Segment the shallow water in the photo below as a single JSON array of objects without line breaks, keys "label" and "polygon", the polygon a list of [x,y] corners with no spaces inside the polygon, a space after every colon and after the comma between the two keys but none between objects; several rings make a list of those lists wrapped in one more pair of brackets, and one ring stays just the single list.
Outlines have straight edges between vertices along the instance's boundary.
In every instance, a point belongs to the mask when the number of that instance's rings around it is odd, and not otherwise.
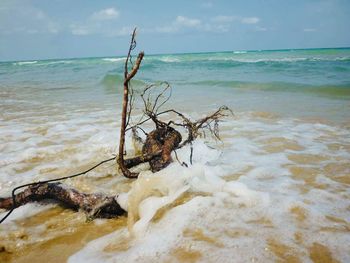
[{"label": "shallow water", "polygon": [[[43,205],[30,204],[17,209],[0,228],[0,261],[19,262],[37,261],[103,262],[272,262],[350,262],[348,246],[350,242],[350,191],[350,156],[349,49],[331,50],[313,50],[147,56],[138,79],[133,85],[137,90],[150,81],[167,80],[173,85],[173,95],[169,105],[196,119],[215,110],[222,104],[230,106],[236,114],[226,118],[220,125],[221,142],[207,136],[194,142],[194,163],[186,168],[175,162],[167,168],[152,175],[145,165],[137,169],[142,171],[139,180],[129,180],[122,177],[113,163],[108,163],[88,174],[65,182],[84,192],[102,192],[119,195],[118,199],[129,211],[128,218],[87,222],[84,213],[76,213],[49,203]],[[8,196],[13,187],[20,184],[79,172],[114,154],[117,149],[121,100],[120,87],[116,88],[114,82],[121,83],[122,60],[118,58],[93,58],[55,61],[9,62],[0,64],[1,81],[0,164],[0,196]],[[189,164],[190,149],[186,147],[178,151],[179,159]],[[134,151],[130,136],[127,137],[127,152],[131,155]]]}]

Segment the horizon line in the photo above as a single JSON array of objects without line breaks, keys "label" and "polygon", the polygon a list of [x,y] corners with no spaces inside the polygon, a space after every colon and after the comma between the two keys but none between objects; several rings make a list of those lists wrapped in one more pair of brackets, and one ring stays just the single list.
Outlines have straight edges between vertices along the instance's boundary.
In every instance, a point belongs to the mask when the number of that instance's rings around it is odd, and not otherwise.
[{"label": "horizon line", "polygon": [[[319,50],[334,49],[350,49],[350,46],[344,46],[342,47],[327,47],[299,48],[290,48],[268,49],[241,49],[233,50],[211,51],[206,51],[190,52],[186,52],[164,53],[157,53],[145,54],[145,56],[151,56],[172,55],[177,55],[196,54],[217,53],[240,52],[251,52],[274,51],[281,51],[304,50],[314,50],[321,49]],[[106,55],[102,56],[97,56],[75,57],[62,57],[39,59],[28,59],[22,60],[24,59],[18,60],[3,60],[5,61],[0,60],[0,63],[23,62],[43,61],[58,60],[75,60],[79,59],[102,58],[120,58],[126,56],[124,55]]]}]

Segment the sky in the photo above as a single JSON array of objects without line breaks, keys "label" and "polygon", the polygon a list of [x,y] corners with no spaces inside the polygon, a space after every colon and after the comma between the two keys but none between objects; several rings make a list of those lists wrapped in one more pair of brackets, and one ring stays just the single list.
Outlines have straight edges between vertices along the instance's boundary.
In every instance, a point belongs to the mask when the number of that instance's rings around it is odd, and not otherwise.
[{"label": "sky", "polygon": [[137,40],[138,48],[144,50],[146,54],[183,53],[242,50],[286,49],[296,48],[350,47],[350,0],[182,0],[135,0],[131,1],[121,0],[0,0],[0,61],[107,56],[124,56],[128,48],[130,35],[134,27],[138,28]]}]

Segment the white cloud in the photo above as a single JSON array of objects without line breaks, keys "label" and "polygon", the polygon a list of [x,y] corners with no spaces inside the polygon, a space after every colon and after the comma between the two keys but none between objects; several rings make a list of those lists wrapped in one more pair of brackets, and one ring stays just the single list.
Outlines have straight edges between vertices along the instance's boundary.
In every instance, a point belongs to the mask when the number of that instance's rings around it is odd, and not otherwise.
[{"label": "white cloud", "polygon": [[116,28],[115,30],[114,20],[118,18],[120,14],[119,11],[114,8],[108,8],[95,12],[88,17],[83,21],[72,23],[69,27],[72,34],[81,36],[97,34],[108,36],[122,35],[121,33],[117,33]]},{"label": "white cloud", "polygon": [[256,17],[245,17],[229,15],[219,15],[210,19],[211,22],[223,24],[228,24],[234,22],[238,22],[244,24],[256,24],[260,22],[260,18]]},{"label": "white cloud", "polygon": [[4,6],[0,9],[0,32],[6,34],[56,34],[61,30],[61,26],[50,18],[47,14],[40,9],[30,6],[25,6],[25,8],[19,8],[14,1],[12,5]]},{"label": "white cloud", "polygon": [[177,16],[175,20],[169,25],[159,26],[154,29],[155,32],[164,33],[174,33],[180,31],[185,28],[191,28],[198,29],[202,28],[202,24],[201,20],[198,19],[181,16]]},{"label": "white cloud", "polygon": [[107,8],[96,12],[91,15],[91,18],[94,20],[109,20],[118,18],[120,14],[119,11],[114,8]]},{"label": "white cloud", "polygon": [[200,25],[201,23],[202,22],[198,19],[194,19],[182,16],[177,16],[176,21],[175,19],[174,25],[182,27],[196,27]]},{"label": "white cloud", "polygon": [[234,21],[236,17],[232,16],[219,15],[219,16],[214,17],[210,20],[217,23],[228,23]]},{"label": "white cloud", "polygon": [[314,28],[304,28],[303,31],[306,32],[313,32],[318,31]]},{"label": "white cloud", "polygon": [[210,25],[209,23],[205,28],[206,31],[220,33],[224,33],[229,31],[230,30],[230,26],[226,24]]},{"label": "white cloud", "polygon": [[177,31],[179,29],[173,26],[159,26],[161,27],[156,27],[155,30],[156,32],[163,33],[172,33]]},{"label": "white cloud", "polygon": [[[108,31],[107,30],[106,35],[111,37],[118,36],[127,36],[131,35],[135,27],[136,26],[123,26],[122,28],[115,30]],[[137,31],[139,31],[138,29]]]},{"label": "white cloud", "polygon": [[[257,17],[244,17],[232,15],[221,15],[215,16],[206,20],[208,22],[202,22],[200,19],[187,17],[179,15],[172,23],[159,26],[153,29],[147,30],[148,32],[169,33],[176,33],[187,30],[193,30],[205,32],[222,33],[228,32],[231,28],[233,23],[235,22],[243,24],[258,24],[261,20]],[[265,27],[258,26],[254,28],[257,31],[268,31]]]},{"label": "white cloud", "polygon": [[81,36],[88,35],[92,33],[94,33],[85,26],[77,25],[73,24],[71,25],[70,26],[71,32],[73,35],[77,35]]},{"label": "white cloud", "polygon": [[241,19],[241,23],[246,24],[255,24],[259,22],[261,20],[257,17],[244,17]]},{"label": "white cloud", "polygon": [[93,25],[89,26],[76,24],[71,24],[70,27],[71,34],[79,36],[96,35],[102,35],[107,37],[126,36],[131,35],[132,32],[135,27],[133,26],[124,26],[118,29],[114,28],[109,28],[101,27],[98,25]]}]

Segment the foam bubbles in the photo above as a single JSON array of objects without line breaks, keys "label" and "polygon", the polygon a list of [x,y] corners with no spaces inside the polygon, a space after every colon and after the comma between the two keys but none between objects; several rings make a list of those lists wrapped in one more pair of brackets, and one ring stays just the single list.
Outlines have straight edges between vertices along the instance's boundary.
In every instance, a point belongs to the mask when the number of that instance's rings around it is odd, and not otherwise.
[{"label": "foam bubbles", "polygon": [[[309,260],[309,249],[315,242],[326,246],[337,260],[348,261],[349,257],[344,253],[349,223],[348,200],[349,196],[346,182],[343,178],[349,171],[346,163],[350,156],[350,135],[348,130],[340,127],[285,118],[266,118],[259,115],[241,113],[223,123],[221,132],[222,142],[216,141],[209,137],[197,139],[193,145],[193,165],[190,164],[191,146],[186,146],[176,152],[181,163],[186,162],[188,168],[179,164],[174,153],[172,157],[174,162],[165,169],[153,174],[144,166],[137,168],[141,172],[139,178],[133,182],[120,176],[114,164],[108,165],[76,180],[66,181],[75,187],[89,192],[102,191],[117,195],[118,203],[128,211],[128,223],[120,230],[93,241],[70,258],[70,262],[123,261],[180,261],[184,255],[195,257],[199,260],[230,262],[234,259],[248,261],[259,258],[270,262],[280,257],[276,248],[282,247],[290,249],[302,261]],[[6,196],[12,187],[22,182],[65,175],[82,169],[116,152],[116,143],[118,139],[117,124],[111,120],[109,111],[90,114],[72,115],[66,120],[43,123],[41,129],[33,129],[33,123],[16,123],[16,132],[11,133],[11,125],[2,127],[1,176],[0,180],[1,194]],[[128,154],[133,154],[132,139],[127,135]],[[24,217],[27,210],[16,218]],[[16,228],[15,221],[10,221],[12,226]]]}]

